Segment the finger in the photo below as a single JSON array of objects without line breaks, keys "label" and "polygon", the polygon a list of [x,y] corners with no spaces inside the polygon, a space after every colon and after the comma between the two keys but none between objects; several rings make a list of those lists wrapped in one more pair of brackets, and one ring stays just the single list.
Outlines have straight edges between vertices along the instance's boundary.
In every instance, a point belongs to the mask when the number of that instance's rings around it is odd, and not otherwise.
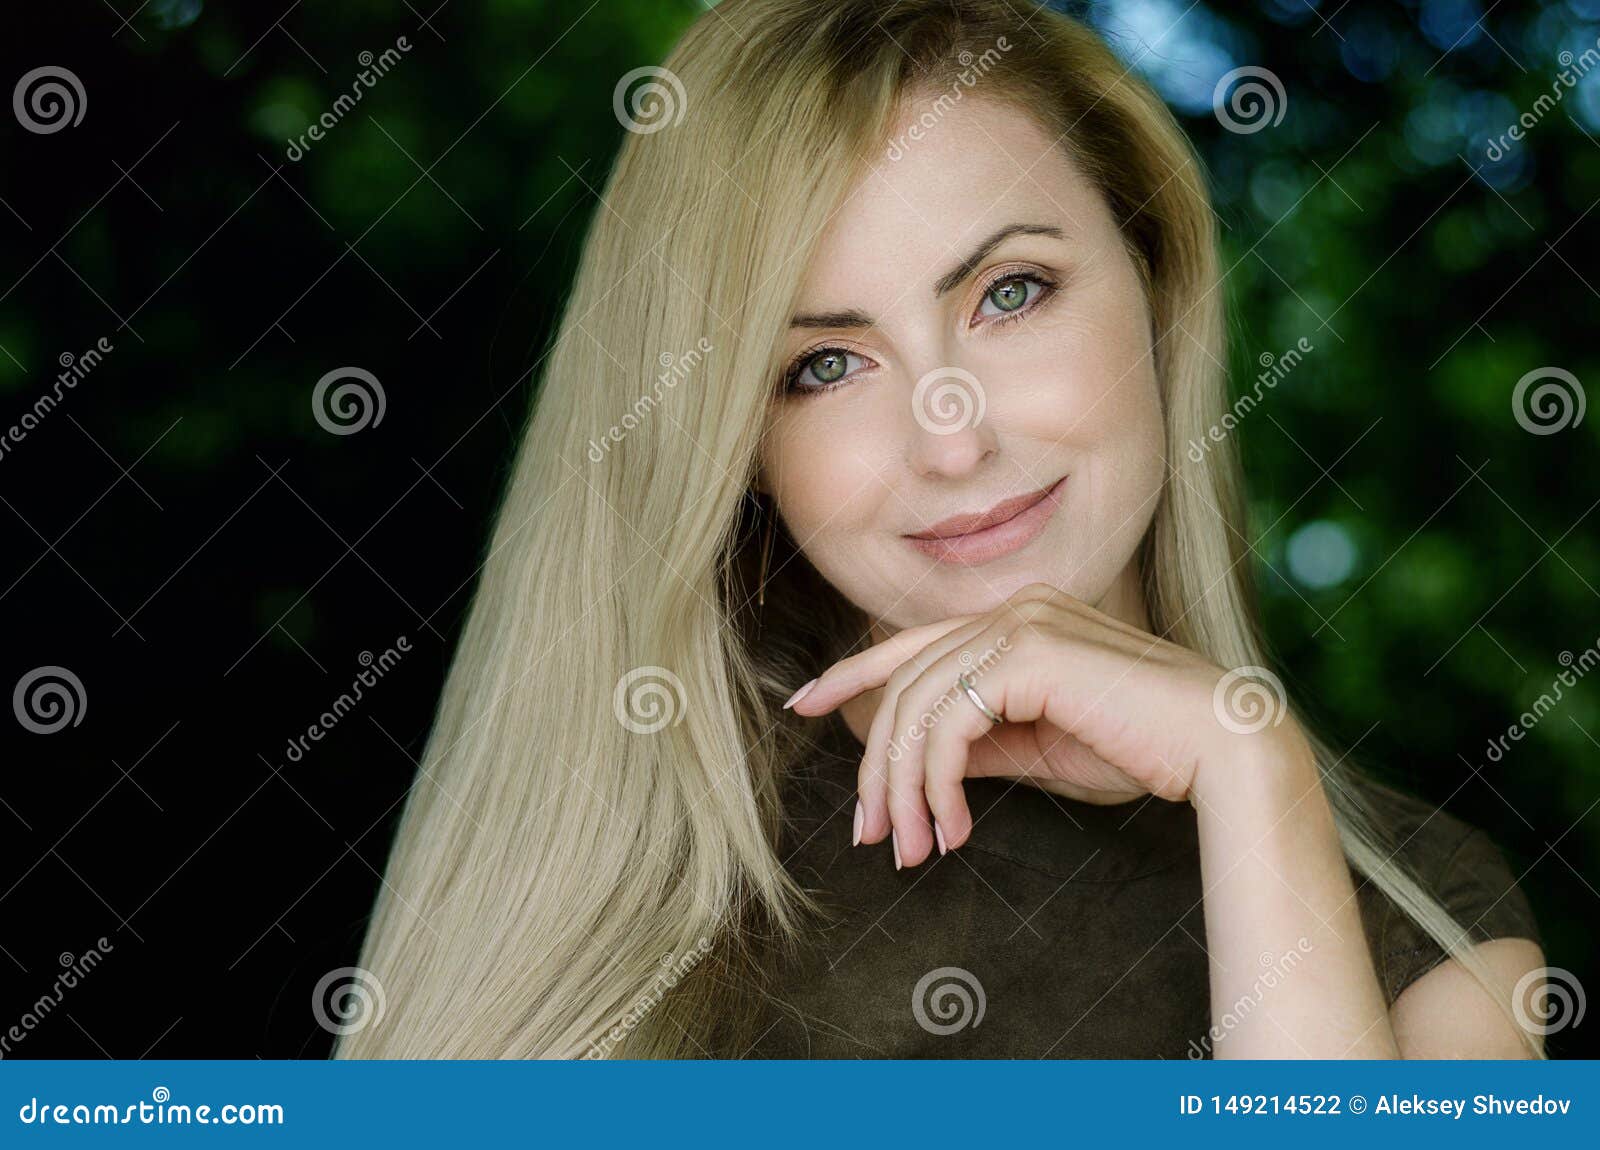
[{"label": "finger", "polygon": [[939,732],[931,732],[924,760],[925,799],[934,822],[935,842],[941,855],[964,844],[970,836],[973,822],[966,799],[963,781],[967,775],[965,749],[968,743],[960,742],[956,744],[963,753],[951,753]]},{"label": "finger", "polygon": [[[1045,753],[1034,725],[1012,722],[992,726],[986,736],[969,747],[966,778],[996,777],[1016,778],[1043,771],[1040,761]],[[1061,736],[1062,741],[1077,742],[1070,736]]]},{"label": "finger", "polygon": [[[872,753],[882,754],[888,773],[887,814],[903,865],[916,865],[928,857],[936,843],[922,770],[922,742],[940,715],[932,706],[937,693],[925,669],[901,681],[900,671],[890,681],[895,688],[893,700],[885,699],[880,706],[895,713],[885,743],[868,749]],[[993,625],[990,616],[981,617],[928,646],[916,657],[916,665],[925,668],[952,658],[977,636]]]},{"label": "finger", "polygon": [[904,725],[904,712],[895,707],[894,740],[888,751],[889,786],[887,796],[887,809],[896,845],[896,865],[916,866],[929,856],[934,840],[921,772],[921,757],[913,753],[921,737],[918,729]]},{"label": "finger", "polygon": [[1030,699],[1028,668],[1014,651],[1008,652],[997,646],[1011,625],[1001,620],[932,663],[920,684],[902,694],[902,707],[917,705],[911,696],[944,687],[943,692],[932,698],[930,705],[938,708],[938,718],[914,753],[921,762],[919,772],[924,781],[925,799],[947,850],[965,843],[971,835],[972,821],[962,782],[968,777],[974,746],[1000,727],[978,707],[956,680],[963,675],[980,691],[985,705],[1011,723],[1031,723],[1041,712],[1042,700]]},{"label": "finger", "polygon": [[828,713],[841,703],[865,691],[884,685],[894,670],[934,641],[971,622],[976,616],[966,615],[904,629],[867,650],[839,660],[821,674],[812,688],[791,707],[798,714],[818,716]]},{"label": "finger", "polygon": [[887,766],[875,749],[888,742],[888,731],[893,721],[893,708],[884,706],[880,703],[869,729],[862,758],[858,768],[858,797],[862,807],[862,825],[861,842],[871,844],[880,842],[892,832],[888,811],[888,798],[890,782]]},{"label": "finger", "polygon": [[[894,827],[892,802],[896,785],[904,787],[895,774],[895,761],[905,756],[904,738],[896,730],[897,699],[906,682],[914,681],[922,666],[959,644],[967,633],[981,629],[984,621],[978,618],[929,643],[894,669],[899,672],[902,666],[910,669],[904,674],[887,676],[869,732],[858,776],[863,813],[863,842],[875,843],[892,834]],[[921,786],[918,782],[912,789],[918,796],[914,805],[921,805]],[[906,844],[898,843],[902,852]],[[908,819],[916,816],[906,812]]]}]

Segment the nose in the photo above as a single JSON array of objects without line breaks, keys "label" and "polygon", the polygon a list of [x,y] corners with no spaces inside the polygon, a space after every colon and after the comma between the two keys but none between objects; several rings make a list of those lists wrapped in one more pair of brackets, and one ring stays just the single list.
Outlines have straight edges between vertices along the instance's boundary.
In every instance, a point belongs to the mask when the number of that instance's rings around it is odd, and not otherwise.
[{"label": "nose", "polygon": [[908,400],[909,464],[917,474],[927,477],[957,477],[971,474],[997,450],[997,439],[989,408],[989,396],[980,378],[960,367],[939,367],[928,371],[917,380]]}]

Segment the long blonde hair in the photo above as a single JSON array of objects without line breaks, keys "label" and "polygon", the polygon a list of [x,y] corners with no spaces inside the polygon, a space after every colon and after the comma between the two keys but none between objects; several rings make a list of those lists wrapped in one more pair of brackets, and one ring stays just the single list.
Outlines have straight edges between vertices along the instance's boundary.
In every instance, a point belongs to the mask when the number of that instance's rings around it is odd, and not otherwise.
[{"label": "long blonde hair", "polygon": [[[810,743],[803,721],[779,708],[792,687],[862,642],[869,622],[827,585],[779,529],[761,611],[755,609],[759,508],[750,490],[782,343],[809,254],[909,95],[975,89],[1026,108],[1091,176],[1118,219],[1150,292],[1171,475],[1139,555],[1153,630],[1230,668],[1265,664],[1245,545],[1245,507],[1231,438],[1194,460],[1182,449],[1220,421],[1227,396],[1215,219],[1195,152],[1167,109],[1084,25],[1024,0],[723,0],[684,33],[636,113],[661,117],[628,133],[604,190],[520,449],[415,785],[408,798],[359,965],[383,988],[384,1015],[339,1040],[336,1057],[685,1057],[740,1054],[758,1017],[764,981],[816,909],[776,855],[784,774]],[[1348,859],[1473,972],[1487,974],[1458,923],[1392,855],[1348,761],[1316,742]]]}]

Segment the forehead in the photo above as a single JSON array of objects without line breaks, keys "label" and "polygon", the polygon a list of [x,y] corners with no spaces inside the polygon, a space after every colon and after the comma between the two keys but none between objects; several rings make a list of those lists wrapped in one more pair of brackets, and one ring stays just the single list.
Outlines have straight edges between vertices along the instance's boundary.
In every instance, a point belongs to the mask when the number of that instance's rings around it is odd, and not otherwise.
[{"label": "forehead", "polygon": [[880,153],[858,180],[825,229],[802,284],[803,297],[812,302],[835,302],[842,291],[858,296],[863,286],[902,290],[922,280],[934,281],[958,255],[1004,224],[1022,220],[1057,224],[1070,240],[1099,244],[1115,226],[1097,190],[1069,155],[1069,138],[1057,139],[1024,110],[1008,102],[969,94],[939,107],[927,96],[903,104]]}]

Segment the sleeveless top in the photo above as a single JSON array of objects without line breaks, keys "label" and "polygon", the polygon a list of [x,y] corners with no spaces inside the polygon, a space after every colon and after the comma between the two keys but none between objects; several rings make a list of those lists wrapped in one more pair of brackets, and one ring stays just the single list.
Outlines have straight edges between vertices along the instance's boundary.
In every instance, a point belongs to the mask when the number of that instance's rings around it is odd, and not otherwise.
[{"label": "sleeveless top", "polygon": [[[779,968],[750,1058],[1209,1058],[1213,1034],[1196,813],[1189,804],[1152,797],[1108,806],[1075,801],[1011,779],[979,778],[963,782],[975,825],[966,845],[896,872],[889,843],[850,847],[861,744],[836,712],[818,721],[816,753],[789,780],[782,856],[789,871],[823,905],[829,916]],[[1513,936],[1541,941],[1533,915],[1504,858],[1486,833],[1416,798],[1374,782],[1370,787],[1404,858],[1476,941]],[[1388,1002],[1446,957],[1439,946],[1371,883],[1351,872],[1374,966]],[[1258,994],[1289,973],[1300,956],[1262,953]],[[1219,1017],[1218,1035],[1252,1004],[1243,1000]]]}]

